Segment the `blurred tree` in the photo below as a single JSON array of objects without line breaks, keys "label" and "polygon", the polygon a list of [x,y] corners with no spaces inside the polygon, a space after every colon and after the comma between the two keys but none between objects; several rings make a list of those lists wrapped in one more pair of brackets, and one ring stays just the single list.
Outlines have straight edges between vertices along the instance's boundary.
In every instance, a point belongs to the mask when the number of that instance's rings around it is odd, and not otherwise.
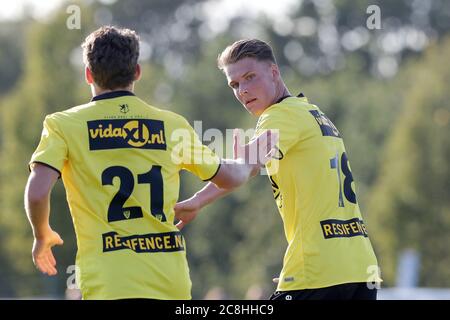
[{"label": "blurred tree", "polygon": [[14,22],[8,23],[4,22],[0,24],[0,41],[2,44],[2,50],[0,50],[0,70],[3,70],[0,74],[0,96],[12,88],[13,88],[22,73],[23,57],[23,31],[25,24],[18,22]]},{"label": "blurred tree", "polygon": [[198,31],[204,16],[201,6],[205,0],[174,0],[170,1],[160,0],[143,1],[129,0],[122,0],[107,4],[103,1],[98,1],[95,6],[94,21],[95,25],[114,24],[137,30],[140,35],[142,43],[141,52],[142,60],[147,61],[151,59],[154,63],[164,65],[171,76],[176,78],[180,76],[180,70],[184,64],[197,56],[202,39]]},{"label": "blurred tree", "polygon": [[[45,24],[31,24],[27,31],[24,59],[25,63],[23,75],[14,91],[2,100],[1,117],[2,142],[0,155],[2,164],[1,171],[1,190],[2,194],[0,228],[2,236],[1,247],[2,255],[13,270],[3,278],[13,285],[13,294],[17,296],[26,296],[37,294],[56,295],[64,292],[66,279],[66,268],[74,263],[74,255],[75,239],[70,216],[65,201],[64,191],[60,182],[53,193],[51,222],[60,233],[65,241],[65,246],[55,249],[58,262],[59,274],[57,278],[49,280],[39,275],[31,260],[32,234],[23,209],[23,193],[28,175],[27,164],[40,138],[43,120],[45,115],[80,103],[79,89],[82,79],[80,70],[76,69],[70,60],[73,49],[79,46],[83,37],[82,31],[65,29],[67,15],[61,14]],[[1,292],[8,286],[0,286],[0,295],[11,294],[11,291]]]},{"label": "blurred tree", "polygon": [[371,194],[369,230],[372,234],[379,257],[386,285],[394,286],[399,251],[410,248],[420,253],[421,263],[419,286],[440,287],[450,287],[450,252],[448,246],[450,239],[450,201],[448,195],[450,188],[450,172],[448,162],[450,154],[450,112],[448,84],[450,80],[450,69],[447,58],[450,54],[450,38],[427,50],[424,58],[411,64],[406,71],[410,79],[401,113],[397,119],[384,156],[380,174]]},{"label": "blurred tree", "polygon": [[[223,32],[238,38],[253,36],[261,37],[269,41],[281,51],[278,60],[282,65],[286,65],[305,77],[313,77],[319,75],[327,75],[349,67],[348,56],[357,56],[360,61],[360,68],[367,74],[383,79],[395,76],[403,59],[420,53],[431,43],[446,35],[450,29],[450,2],[438,0],[414,1],[395,1],[339,0],[335,1],[305,0],[292,3],[291,10],[278,16],[266,14],[256,21],[247,17],[245,9],[238,13],[229,24],[230,28]],[[372,30],[367,27],[367,20],[372,13],[366,9],[375,4],[380,10],[381,28]]]}]

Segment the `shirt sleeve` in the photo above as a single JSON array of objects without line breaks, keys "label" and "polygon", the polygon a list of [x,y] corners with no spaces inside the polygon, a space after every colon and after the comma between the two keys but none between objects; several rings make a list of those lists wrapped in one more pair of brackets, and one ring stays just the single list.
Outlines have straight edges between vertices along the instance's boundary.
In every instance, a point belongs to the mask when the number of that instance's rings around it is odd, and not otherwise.
[{"label": "shirt sleeve", "polygon": [[179,160],[181,163],[181,168],[190,172],[197,176],[204,181],[208,181],[214,178],[220,167],[220,158],[210,149],[207,146],[203,145],[198,136],[186,120],[184,120],[182,141],[178,142],[180,146],[178,156]]},{"label": "shirt sleeve", "polygon": [[40,142],[37,148],[33,154],[29,163],[29,168],[31,168],[34,163],[41,163],[59,172],[60,176],[68,155],[67,145],[56,123],[55,119],[51,116],[47,116],[44,121]]}]

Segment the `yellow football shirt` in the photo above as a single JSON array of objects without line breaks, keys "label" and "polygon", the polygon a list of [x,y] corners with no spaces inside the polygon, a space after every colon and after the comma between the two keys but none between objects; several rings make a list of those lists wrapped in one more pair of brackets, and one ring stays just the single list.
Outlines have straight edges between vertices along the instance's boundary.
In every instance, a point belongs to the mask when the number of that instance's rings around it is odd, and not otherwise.
[{"label": "yellow football shirt", "polygon": [[157,299],[191,299],[191,285],[184,238],[174,225],[174,209],[179,193],[179,171],[185,168],[204,180],[212,178],[219,169],[220,159],[209,149],[202,145],[193,129],[184,118],[172,112],[161,110],[147,104],[128,91],[116,91],[95,97],[90,103],[46,116],[40,142],[30,161],[30,165],[37,162],[50,166],[61,173],[76,233],[78,249],[76,263],[79,270],[79,284],[84,299],[152,298]]},{"label": "yellow football shirt", "polygon": [[333,124],[317,106],[310,104],[304,96],[288,97],[266,109],[258,120],[256,135],[267,129],[279,130],[278,154],[266,166],[277,205],[283,221],[285,234],[288,244],[277,290],[282,291],[321,288],[345,283],[362,282],[379,282],[378,265],[360,211],[355,194],[354,184],[347,155],[341,135]]}]

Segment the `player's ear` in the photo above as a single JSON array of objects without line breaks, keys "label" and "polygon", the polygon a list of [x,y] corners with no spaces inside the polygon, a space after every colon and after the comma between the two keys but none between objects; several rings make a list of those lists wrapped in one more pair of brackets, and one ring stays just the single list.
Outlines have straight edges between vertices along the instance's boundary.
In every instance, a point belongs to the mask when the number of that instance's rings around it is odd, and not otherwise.
[{"label": "player's ear", "polygon": [[276,79],[280,77],[280,72],[278,66],[276,64],[272,63],[271,66],[271,72],[274,80],[275,79]]},{"label": "player's ear", "polygon": [[137,64],[136,67],[135,75],[134,77],[134,81],[138,81],[141,77],[141,68],[140,64]]},{"label": "player's ear", "polygon": [[93,84],[94,80],[93,81],[93,76],[91,71],[86,65],[85,70],[85,79],[87,84],[89,85]]}]

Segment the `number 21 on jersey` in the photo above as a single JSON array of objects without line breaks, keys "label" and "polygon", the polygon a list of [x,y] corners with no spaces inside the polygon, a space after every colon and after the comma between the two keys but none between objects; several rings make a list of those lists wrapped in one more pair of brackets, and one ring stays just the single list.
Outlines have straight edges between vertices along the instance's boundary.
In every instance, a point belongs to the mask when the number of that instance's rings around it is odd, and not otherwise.
[{"label": "number 21 on jersey", "polygon": [[[113,185],[113,178],[118,177],[120,181],[119,189],[111,201],[108,208],[108,222],[140,218],[143,218],[142,208],[138,206],[128,207],[123,206],[132,193],[135,185],[135,181],[133,173],[128,168],[121,166],[112,166],[105,169],[102,174],[102,185]],[[166,217],[163,211],[164,202],[163,191],[163,180],[161,172],[161,166],[155,165],[146,173],[136,175],[138,184],[150,184],[150,210],[152,215],[159,220],[163,222],[166,222]]]}]

